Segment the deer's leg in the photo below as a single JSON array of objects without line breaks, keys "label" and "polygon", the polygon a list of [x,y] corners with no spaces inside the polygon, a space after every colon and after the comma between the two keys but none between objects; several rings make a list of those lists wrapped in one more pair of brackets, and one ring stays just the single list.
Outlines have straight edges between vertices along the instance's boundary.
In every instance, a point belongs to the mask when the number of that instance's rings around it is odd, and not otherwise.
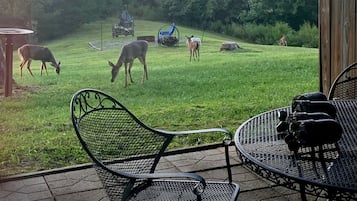
[{"label": "deer's leg", "polygon": [[200,52],[199,54],[200,51],[201,50],[197,49],[197,57],[199,62]]},{"label": "deer's leg", "polygon": [[31,75],[32,77],[33,75],[33,74],[30,68],[30,67],[32,60],[28,60],[27,63],[27,68]]},{"label": "deer's leg", "polygon": [[[46,72],[46,73],[48,77],[48,74],[47,67],[45,62],[43,62],[43,66]],[[42,74],[41,73],[41,75],[42,75]]]},{"label": "deer's leg", "polygon": [[44,63],[42,61],[41,65],[41,69],[40,73],[41,71],[41,77],[42,75],[43,70],[44,68]]},{"label": "deer's leg", "polygon": [[20,75],[22,79],[22,74],[23,66],[25,65],[26,61],[24,60],[22,60],[20,64]]},{"label": "deer's leg", "polygon": [[144,74],[142,78],[142,83],[144,83],[144,81],[145,77],[147,81],[148,79],[147,66],[145,57],[139,57],[140,62],[144,65]]},{"label": "deer's leg", "polygon": [[193,54],[192,49],[190,49],[190,61],[191,63],[192,54],[192,52]]},{"label": "deer's leg", "polygon": [[127,63],[123,63],[125,64],[125,85],[123,86],[127,87],[127,76],[128,72]]},{"label": "deer's leg", "polygon": [[45,70],[48,76],[47,69],[47,67],[45,63],[43,62],[42,61],[41,68],[41,75],[42,77],[42,73],[44,69],[45,69]]},{"label": "deer's leg", "polygon": [[131,72],[133,64],[133,62],[132,60],[129,64],[128,72],[129,74],[131,83],[135,83],[134,82],[132,78]]}]

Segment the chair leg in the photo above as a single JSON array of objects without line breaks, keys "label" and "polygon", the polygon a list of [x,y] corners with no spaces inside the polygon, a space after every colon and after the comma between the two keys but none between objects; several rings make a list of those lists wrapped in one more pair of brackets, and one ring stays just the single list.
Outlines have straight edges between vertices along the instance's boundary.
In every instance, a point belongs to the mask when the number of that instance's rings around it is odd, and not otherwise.
[{"label": "chair leg", "polygon": [[227,166],[228,178],[229,183],[232,183],[232,174],[230,161],[229,154],[229,144],[225,143],[224,142],[225,150],[225,154]]}]

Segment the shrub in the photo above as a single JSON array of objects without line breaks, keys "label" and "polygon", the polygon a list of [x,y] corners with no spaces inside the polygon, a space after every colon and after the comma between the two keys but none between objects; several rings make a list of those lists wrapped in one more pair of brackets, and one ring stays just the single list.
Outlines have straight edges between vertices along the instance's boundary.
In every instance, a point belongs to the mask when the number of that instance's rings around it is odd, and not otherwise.
[{"label": "shrub", "polygon": [[292,29],[287,23],[278,22],[273,25],[268,25],[256,24],[250,23],[242,25],[233,23],[229,27],[225,29],[227,34],[239,38],[248,42],[267,45],[278,45],[279,40],[284,34],[288,41],[288,46],[295,46],[310,47],[314,48],[318,47],[318,28],[308,23],[303,24],[297,32]]},{"label": "shrub", "polygon": [[224,26],[222,22],[218,21],[214,21],[216,22],[212,22],[210,26],[210,30],[211,30],[218,33],[224,33],[223,30],[224,30]]},{"label": "shrub", "polygon": [[279,39],[284,35],[285,35],[288,41],[288,45],[289,44],[290,36],[293,35],[294,35],[294,30],[286,23],[281,22],[277,22],[274,26],[271,27],[271,34],[275,40],[273,44],[276,45],[279,43]]},{"label": "shrub", "polygon": [[319,31],[317,26],[314,26],[307,22],[305,22],[300,28],[296,35],[297,35],[296,40],[300,42],[300,44],[299,46],[305,47],[316,48],[318,47],[319,39]]}]

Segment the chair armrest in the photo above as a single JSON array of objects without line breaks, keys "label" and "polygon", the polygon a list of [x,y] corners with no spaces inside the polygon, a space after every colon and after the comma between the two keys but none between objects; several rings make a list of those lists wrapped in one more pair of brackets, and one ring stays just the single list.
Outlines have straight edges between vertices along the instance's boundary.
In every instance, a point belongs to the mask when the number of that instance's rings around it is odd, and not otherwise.
[{"label": "chair armrest", "polygon": [[229,145],[232,138],[232,133],[226,129],[224,128],[211,128],[207,129],[201,129],[195,130],[177,131],[170,131],[158,129],[154,129],[158,132],[170,135],[181,135],[196,134],[200,134],[216,132],[225,133],[226,135],[223,142],[224,142],[226,146],[227,144]]}]

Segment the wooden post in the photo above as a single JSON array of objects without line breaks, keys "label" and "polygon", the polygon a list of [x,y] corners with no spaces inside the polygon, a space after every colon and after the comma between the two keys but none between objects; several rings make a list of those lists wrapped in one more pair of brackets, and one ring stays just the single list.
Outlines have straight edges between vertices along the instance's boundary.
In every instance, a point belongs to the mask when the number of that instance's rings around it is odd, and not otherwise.
[{"label": "wooden post", "polygon": [[7,97],[12,95],[12,70],[13,52],[13,45],[12,36],[10,35],[6,37],[5,48],[6,46],[6,64],[4,72],[4,96]]},{"label": "wooden post", "polygon": [[320,42],[319,50],[320,72],[320,91],[324,92],[327,95],[333,82],[339,74],[341,72],[349,65],[357,61],[357,8],[357,0],[345,0],[341,1],[331,0],[319,0],[319,20]]}]

